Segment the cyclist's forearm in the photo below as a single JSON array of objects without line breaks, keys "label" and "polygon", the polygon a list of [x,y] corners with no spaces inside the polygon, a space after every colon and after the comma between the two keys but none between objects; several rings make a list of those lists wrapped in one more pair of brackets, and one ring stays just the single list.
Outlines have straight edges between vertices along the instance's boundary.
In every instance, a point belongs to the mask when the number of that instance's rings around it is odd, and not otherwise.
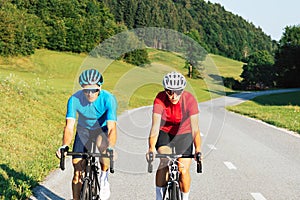
[{"label": "cyclist's forearm", "polygon": [[112,130],[110,130],[108,134],[109,147],[114,147],[116,143],[117,137],[116,130],[114,129]]},{"label": "cyclist's forearm", "polygon": [[157,141],[160,129],[161,117],[161,115],[156,113],[153,113],[152,118],[152,124],[149,137],[148,143],[149,147],[149,151],[154,152],[156,143]]},{"label": "cyclist's forearm", "polygon": [[196,153],[197,152],[201,152],[201,139],[199,125],[199,115],[197,114],[191,116],[191,123],[192,135],[194,140],[193,140]]},{"label": "cyclist's forearm", "polygon": [[63,144],[61,145],[64,145],[69,146],[71,143],[73,136],[75,121],[75,119],[69,118],[71,119],[66,119],[66,124],[64,128],[64,133],[62,142]]},{"label": "cyclist's forearm", "polygon": [[194,142],[193,140],[195,148],[195,152],[201,152],[201,140],[200,131],[197,131],[197,132],[193,134]]},{"label": "cyclist's forearm", "polygon": [[154,131],[151,131],[149,136],[148,143],[149,147],[149,151],[153,152],[154,150],[155,152],[155,147],[158,137],[158,133]]},{"label": "cyclist's forearm", "polygon": [[64,132],[62,143],[64,143],[61,145],[64,145],[69,146],[71,143],[73,136],[73,131],[74,133],[73,129],[71,129],[67,127],[65,127]]},{"label": "cyclist's forearm", "polygon": [[108,146],[110,147],[114,147],[116,143],[117,137],[117,133],[116,122],[114,121],[107,121],[108,135],[108,142],[109,142]]}]

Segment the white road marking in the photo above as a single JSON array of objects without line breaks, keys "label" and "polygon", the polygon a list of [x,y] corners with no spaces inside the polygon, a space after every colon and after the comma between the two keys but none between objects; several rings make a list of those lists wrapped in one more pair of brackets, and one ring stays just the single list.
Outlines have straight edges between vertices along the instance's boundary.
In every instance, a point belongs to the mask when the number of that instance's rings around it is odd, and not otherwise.
[{"label": "white road marking", "polygon": [[236,170],[237,169],[236,166],[234,166],[231,162],[225,161],[224,163],[228,169],[232,170]]},{"label": "white road marking", "polygon": [[211,149],[213,150],[217,150],[217,149],[214,145],[210,144],[206,145]]},{"label": "white road marking", "polygon": [[256,200],[266,200],[266,198],[260,193],[251,193],[252,197]]}]

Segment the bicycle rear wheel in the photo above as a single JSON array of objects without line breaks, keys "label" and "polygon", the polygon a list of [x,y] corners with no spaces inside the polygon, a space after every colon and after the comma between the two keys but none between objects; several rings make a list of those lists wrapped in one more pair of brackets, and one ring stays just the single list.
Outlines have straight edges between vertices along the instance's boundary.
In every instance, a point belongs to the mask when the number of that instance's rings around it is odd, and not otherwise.
[{"label": "bicycle rear wheel", "polygon": [[90,187],[89,180],[84,180],[81,191],[80,198],[82,200],[92,200],[91,185]]}]

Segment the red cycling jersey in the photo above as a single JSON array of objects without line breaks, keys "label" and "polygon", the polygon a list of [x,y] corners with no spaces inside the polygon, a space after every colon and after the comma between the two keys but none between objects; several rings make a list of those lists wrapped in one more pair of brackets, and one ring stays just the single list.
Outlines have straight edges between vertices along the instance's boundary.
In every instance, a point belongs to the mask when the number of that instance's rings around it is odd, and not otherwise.
[{"label": "red cycling jersey", "polygon": [[161,119],[160,130],[175,135],[190,133],[192,133],[190,120],[190,116],[199,113],[198,104],[196,100],[190,92],[184,91],[181,95],[179,102],[176,104],[172,104],[169,100],[167,94],[163,91],[159,92],[154,101],[153,113],[161,114]]}]

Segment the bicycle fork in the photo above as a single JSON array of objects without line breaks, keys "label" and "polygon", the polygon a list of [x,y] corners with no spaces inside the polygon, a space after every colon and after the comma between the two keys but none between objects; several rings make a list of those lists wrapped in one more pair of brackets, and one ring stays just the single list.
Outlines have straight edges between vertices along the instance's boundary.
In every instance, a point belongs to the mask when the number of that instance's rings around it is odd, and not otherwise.
[{"label": "bicycle fork", "polygon": [[85,172],[82,173],[86,173],[84,177],[82,180],[83,183],[87,181],[91,192],[90,196],[92,200],[100,200],[100,174],[99,169],[101,168],[97,165],[99,164],[97,159],[88,159],[88,163],[87,163]]},{"label": "bicycle fork", "polygon": [[177,161],[168,161],[172,163],[169,163],[169,181],[168,181],[166,189],[163,200],[181,200],[181,194],[179,182],[179,173],[178,166],[176,162]]},{"label": "bicycle fork", "polygon": [[169,181],[167,184],[167,185],[163,199],[164,200],[180,200],[182,199],[181,194],[179,183],[178,181]]}]

